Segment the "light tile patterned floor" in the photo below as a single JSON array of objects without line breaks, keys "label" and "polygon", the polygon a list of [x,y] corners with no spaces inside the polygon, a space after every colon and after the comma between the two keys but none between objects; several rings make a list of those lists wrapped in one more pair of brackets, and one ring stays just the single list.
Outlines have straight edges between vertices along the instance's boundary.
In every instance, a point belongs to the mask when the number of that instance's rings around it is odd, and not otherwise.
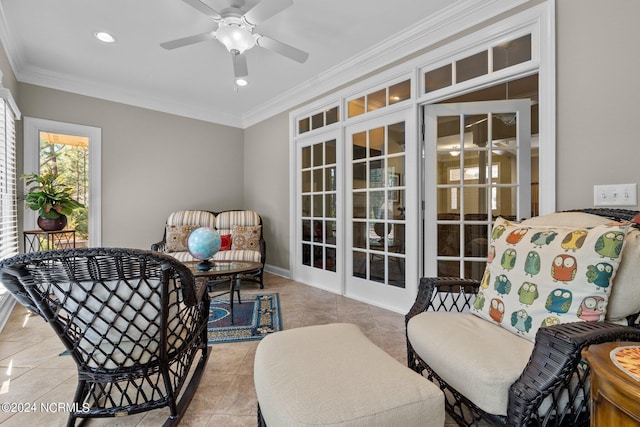
[{"label": "light tile patterned floor", "polygon": [[[37,316],[30,316],[27,310],[17,304],[0,337],[0,402],[23,402],[36,403],[39,409],[40,402],[54,403],[71,401],[76,387],[76,368],[70,357],[58,356],[65,349],[49,326]],[[404,326],[404,316],[270,274],[265,274],[265,292],[279,292],[284,329],[336,322],[356,323],[370,339],[402,363],[406,365],[406,350]],[[258,341],[214,345],[204,376],[180,426],[256,426],[256,397],[253,382],[253,360]],[[66,412],[54,410],[54,405],[49,412],[21,413],[0,413],[0,425],[5,426],[65,426],[67,418]],[[144,426],[154,427],[162,424],[168,413],[165,409],[131,416],[89,421],[88,426]],[[243,293],[259,292],[257,285],[243,284]],[[453,425],[448,418],[447,425]]]}]

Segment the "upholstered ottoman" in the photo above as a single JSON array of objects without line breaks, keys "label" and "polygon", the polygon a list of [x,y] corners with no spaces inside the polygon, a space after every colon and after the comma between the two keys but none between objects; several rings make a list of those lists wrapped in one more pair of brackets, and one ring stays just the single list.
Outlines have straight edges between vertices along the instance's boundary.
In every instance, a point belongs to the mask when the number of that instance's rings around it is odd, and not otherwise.
[{"label": "upholstered ottoman", "polygon": [[444,396],[437,386],[402,364],[371,342],[355,324],[329,324],[281,331],[267,336],[259,344],[255,355],[254,378],[258,401],[259,423],[270,427],[289,426],[422,426],[443,426],[445,417],[444,410]]}]

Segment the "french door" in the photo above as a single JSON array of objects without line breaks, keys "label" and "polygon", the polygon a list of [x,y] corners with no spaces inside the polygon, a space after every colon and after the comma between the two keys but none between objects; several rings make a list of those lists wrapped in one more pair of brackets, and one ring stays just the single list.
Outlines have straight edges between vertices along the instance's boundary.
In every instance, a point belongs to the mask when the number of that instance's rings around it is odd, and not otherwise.
[{"label": "french door", "polygon": [[494,218],[501,216],[510,219],[517,220],[531,216],[531,192],[532,152],[536,153],[537,147],[531,148],[531,102],[529,99],[430,105],[424,108],[425,138],[424,183],[425,217],[424,262],[425,276],[463,277],[481,279],[487,261],[489,236]]},{"label": "french door", "polygon": [[417,157],[416,130],[413,109],[407,109],[346,127],[345,143],[346,201],[345,224],[346,250],[345,295],[399,312],[406,312],[415,298],[418,276],[417,226],[418,222]]},{"label": "french door", "polygon": [[298,202],[296,241],[297,245],[296,279],[336,293],[342,293],[340,274],[344,270],[343,257],[339,256],[342,239],[341,210],[337,199],[342,193],[341,186],[344,182],[338,169],[341,164],[339,140],[337,132],[329,132],[298,143],[296,157],[296,183]]}]

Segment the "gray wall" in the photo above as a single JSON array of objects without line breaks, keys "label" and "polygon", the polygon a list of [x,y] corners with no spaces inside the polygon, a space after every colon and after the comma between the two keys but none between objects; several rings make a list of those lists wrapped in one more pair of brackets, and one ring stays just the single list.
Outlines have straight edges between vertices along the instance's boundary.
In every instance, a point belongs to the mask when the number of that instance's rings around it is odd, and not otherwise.
[{"label": "gray wall", "polygon": [[634,0],[557,0],[557,193],[557,206],[559,210],[593,206],[593,184],[640,183],[640,141],[636,127],[638,118],[637,102],[640,98],[640,59],[638,43],[640,39],[640,1]]},{"label": "gray wall", "polygon": [[212,210],[242,208],[243,194],[243,130],[144,109],[127,105],[21,83],[19,87],[18,103],[24,115],[33,117],[98,127],[102,129],[102,246],[117,246],[149,249],[150,244],[160,240],[167,217],[174,210],[190,208]]},{"label": "gray wall", "polygon": [[265,240],[267,244],[266,263],[271,265],[289,271],[289,200],[294,196],[289,194],[289,144],[288,113],[282,113],[244,130],[244,206],[260,213],[263,219]]}]

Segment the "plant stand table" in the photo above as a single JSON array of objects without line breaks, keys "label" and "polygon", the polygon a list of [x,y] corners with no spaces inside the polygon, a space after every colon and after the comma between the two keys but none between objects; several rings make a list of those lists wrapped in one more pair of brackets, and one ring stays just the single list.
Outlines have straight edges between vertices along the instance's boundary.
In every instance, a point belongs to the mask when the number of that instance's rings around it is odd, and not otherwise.
[{"label": "plant stand table", "polygon": [[211,261],[212,266],[209,270],[203,271],[199,270],[196,266],[200,261],[187,261],[183,262],[191,271],[198,284],[210,288],[222,282],[227,281],[223,278],[228,278],[229,282],[229,290],[216,294],[215,297],[229,293],[231,316],[231,323],[233,323],[234,292],[236,292],[238,297],[238,303],[241,304],[240,293],[241,275],[258,271],[262,266],[260,262],[244,261],[220,260],[218,261]]},{"label": "plant stand table", "polygon": [[76,248],[76,230],[44,231],[40,230],[23,231],[24,253],[28,253],[38,251],[60,249]]}]

